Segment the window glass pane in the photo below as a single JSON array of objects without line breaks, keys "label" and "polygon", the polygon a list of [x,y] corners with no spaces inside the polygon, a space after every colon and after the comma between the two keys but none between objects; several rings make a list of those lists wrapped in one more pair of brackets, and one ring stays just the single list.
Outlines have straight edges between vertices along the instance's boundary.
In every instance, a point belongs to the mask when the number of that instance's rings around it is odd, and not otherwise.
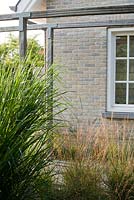
[{"label": "window glass pane", "polygon": [[122,80],[126,81],[127,79],[127,60],[116,60],[116,80],[118,81],[122,81],[120,80],[124,81]]},{"label": "window glass pane", "polygon": [[134,81],[134,60],[130,60],[129,63],[129,79],[130,81]]},{"label": "window glass pane", "polygon": [[130,56],[129,54],[130,57],[134,57],[134,36],[130,36],[130,51],[129,49]]},{"label": "window glass pane", "polygon": [[126,104],[126,84],[124,83],[116,83],[115,92],[115,103],[118,104]]},{"label": "window glass pane", "polygon": [[127,57],[127,36],[117,36],[116,39],[116,57]]},{"label": "window glass pane", "polygon": [[129,104],[134,104],[134,84],[129,84]]}]

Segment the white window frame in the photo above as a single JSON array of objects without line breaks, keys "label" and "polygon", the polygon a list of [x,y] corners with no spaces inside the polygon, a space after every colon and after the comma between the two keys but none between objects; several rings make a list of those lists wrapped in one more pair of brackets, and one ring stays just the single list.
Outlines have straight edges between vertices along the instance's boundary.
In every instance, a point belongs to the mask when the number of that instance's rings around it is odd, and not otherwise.
[{"label": "white window frame", "polygon": [[[116,36],[121,36],[130,35],[128,34],[134,35],[134,28],[110,28],[112,29],[108,29],[108,65],[107,82],[107,111],[114,112],[134,112],[134,105],[120,104],[115,104],[115,78],[116,72],[115,74],[116,64],[116,49],[115,51],[116,43]],[[129,55],[127,55],[127,59],[129,59]],[[129,45],[129,41],[128,44]],[[127,47],[129,48],[129,46]]]}]

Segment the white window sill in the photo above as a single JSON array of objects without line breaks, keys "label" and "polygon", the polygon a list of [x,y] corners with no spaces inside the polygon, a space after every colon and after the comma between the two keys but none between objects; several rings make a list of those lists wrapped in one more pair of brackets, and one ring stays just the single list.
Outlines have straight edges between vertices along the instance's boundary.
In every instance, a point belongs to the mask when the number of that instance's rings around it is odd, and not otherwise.
[{"label": "white window sill", "polygon": [[128,120],[127,119],[131,120],[134,119],[134,112],[113,112],[107,111],[103,113],[102,112],[102,116],[103,118],[114,119],[123,119],[126,120],[124,119]]}]

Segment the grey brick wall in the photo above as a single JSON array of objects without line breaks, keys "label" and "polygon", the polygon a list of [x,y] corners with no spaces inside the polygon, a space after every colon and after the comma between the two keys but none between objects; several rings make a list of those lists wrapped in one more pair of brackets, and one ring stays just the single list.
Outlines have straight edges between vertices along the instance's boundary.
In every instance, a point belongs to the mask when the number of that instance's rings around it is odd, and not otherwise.
[{"label": "grey brick wall", "polygon": [[64,112],[65,119],[71,122],[73,121],[75,122],[88,124],[96,118],[100,118],[101,114],[105,109],[106,95],[106,28],[92,29],[86,28],[84,29],[76,29],[56,30],[54,37],[54,59],[55,63],[60,63],[61,65],[62,76],[63,84],[61,85],[63,89],[67,92],[67,96],[68,100],[71,104],[65,114]]},{"label": "grey brick wall", "polygon": [[95,6],[112,5],[129,4],[134,4],[134,1],[132,0],[46,0],[47,2],[47,9],[61,9],[70,8],[74,8],[78,7],[76,8],[83,7]]},{"label": "grey brick wall", "polygon": [[[54,35],[54,63],[60,66],[62,81],[63,82],[61,86],[62,90],[67,92],[66,96],[67,100],[70,104],[69,109],[64,113],[64,117],[69,123],[73,125],[77,124],[87,126],[95,120],[100,119],[102,114],[106,109],[107,79],[107,28],[103,27],[104,28],[90,28],[55,30]],[[111,1],[109,0],[101,1],[97,0],[93,1],[89,0],[49,0],[47,4],[47,9],[55,9],[79,7],[108,5],[134,3],[133,0],[116,0]],[[96,16],[87,16],[79,17],[61,18],[49,19],[48,22],[53,23],[78,22],[90,22],[98,21],[124,19],[124,18],[133,19],[134,15],[131,14],[127,15],[118,15]]]}]

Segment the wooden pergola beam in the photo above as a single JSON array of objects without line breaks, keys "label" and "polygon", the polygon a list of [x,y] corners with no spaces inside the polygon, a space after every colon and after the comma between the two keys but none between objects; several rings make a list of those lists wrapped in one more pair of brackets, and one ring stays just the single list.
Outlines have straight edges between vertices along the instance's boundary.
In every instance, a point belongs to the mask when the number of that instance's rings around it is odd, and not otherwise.
[{"label": "wooden pergola beam", "polygon": [[45,18],[62,17],[72,17],[77,16],[94,15],[100,15],[123,14],[134,13],[134,5],[119,5],[117,6],[110,6],[98,7],[80,8],[70,9],[54,10],[50,10],[38,12],[33,12],[32,11],[30,19],[41,18]]},{"label": "wooden pergola beam", "polygon": [[134,14],[134,5],[118,5],[116,6],[108,6],[98,7],[80,8],[70,9],[54,10],[40,11],[30,12],[18,13],[12,14],[0,15],[0,21],[12,20],[16,20],[20,18],[20,17],[24,17],[29,19],[44,18],[62,17],[70,17],[77,16],[94,15],[99,15],[124,14]]},{"label": "wooden pergola beam", "polygon": [[[88,22],[72,23],[67,23],[51,24],[41,24],[27,25],[27,30],[45,30],[49,28],[57,29],[74,28],[81,28],[104,27],[109,27],[126,26],[134,26],[134,19],[128,19],[124,20],[117,20],[113,21],[109,20],[105,21]],[[19,31],[19,26],[10,26],[12,27],[8,26],[10,27],[0,27],[0,32],[6,32],[15,31]]]},{"label": "wooden pergola beam", "polygon": [[13,20],[19,20],[20,17],[29,18],[30,18],[31,13],[29,12],[25,12],[23,13],[18,13],[8,14],[0,15],[0,21],[4,21]]}]

